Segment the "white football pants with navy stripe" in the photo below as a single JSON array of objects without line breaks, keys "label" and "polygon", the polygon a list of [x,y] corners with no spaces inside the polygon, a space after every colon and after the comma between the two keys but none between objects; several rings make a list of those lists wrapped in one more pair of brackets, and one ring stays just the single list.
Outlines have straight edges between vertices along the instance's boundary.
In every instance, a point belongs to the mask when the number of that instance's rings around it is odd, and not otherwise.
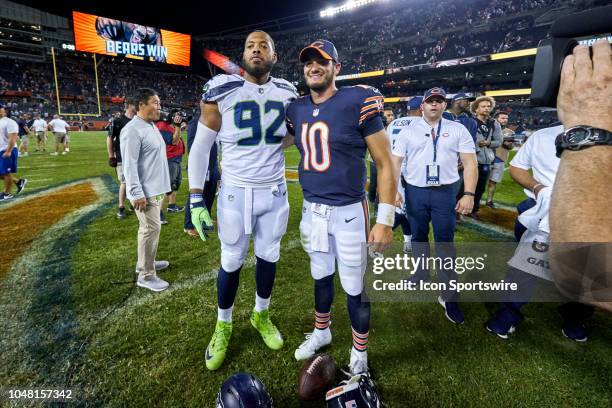
[{"label": "white football pants with navy stripe", "polygon": [[289,207],[286,184],[282,182],[272,187],[238,187],[223,183],[221,187],[217,202],[218,232],[221,243],[221,265],[226,272],[232,272],[241,267],[245,260],[248,251],[250,235],[253,236],[255,255],[263,260],[274,263],[279,260],[281,239],[286,231],[289,213]]},{"label": "white football pants with navy stripe", "polygon": [[334,274],[336,261],[337,261],[340,280],[344,291],[351,296],[356,296],[361,294],[363,287],[363,278],[367,264],[367,250],[366,246],[369,227],[367,203],[365,199],[361,202],[339,207],[317,205],[304,200],[300,228],[301,239],[304,250],[309,254],[312,277],[316,280]]}]

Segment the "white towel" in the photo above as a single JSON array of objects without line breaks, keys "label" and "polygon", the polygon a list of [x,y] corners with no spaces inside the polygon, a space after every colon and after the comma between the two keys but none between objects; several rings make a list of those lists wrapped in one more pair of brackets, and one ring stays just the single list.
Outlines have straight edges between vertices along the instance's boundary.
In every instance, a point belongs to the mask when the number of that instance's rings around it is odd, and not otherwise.
[{"label": "white towel", "polygon": [[328,224],[331,212],[331,207],[326,205],[315,203],[311,203],[311,210],[312,215],[311,222],[311,234],[310,238],[311,242],[311,248],[313,251],[326,253],[329,252]]},{"label": "white towel", "polygon": [[532,231],[528,230],[523,235],[513,257],[508,261],[508,265],[527,273],[549,281],[553,281],[552,274],[550,268],[548,247],[549,241],[549,235],[542,231]]},{"label": "white towel", "polygon": [[552,191],[552,187],[545,187],[539,192],[535,206],[521,214],[518,219],[520,223],[524,225],[528,230],[533,232],[542,231],[548,234],[550,233],[549,222],[549,216],[550,202]]}]

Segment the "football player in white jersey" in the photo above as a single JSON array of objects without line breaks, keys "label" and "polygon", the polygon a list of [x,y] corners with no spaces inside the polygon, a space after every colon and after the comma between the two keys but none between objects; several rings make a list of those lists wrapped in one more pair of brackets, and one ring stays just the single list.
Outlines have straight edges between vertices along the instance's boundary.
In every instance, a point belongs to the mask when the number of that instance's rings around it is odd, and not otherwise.
[{"label": "football player in white jersey", "polygon": [[256,299],[250,322],[261,335],[266,345],[273,350],[281,349],[284,342],[280,332],[270,320],[268,310],[280,249],[280,241],[286,230],[289,212],[282,146],[282,141],[286,134],[285,107],[298,96],[295,87],[285,80],[270,77],[270,72],[277,60],[273,39],[264,31],[254,31],[247,37],[243,54],[244,75],[217,75],[206,83],[200,104],[201,114],[188,162],[192,220],[202,240],[206,240],[206,231],[212,227],[212,222],[203,201],[202,192],[206,177],[211,146],[218,139],[222,154],[221,166],[222,170],[221,187],[217,203],[218,233],[221,244],[221,267],[217,276],[218,317],[214,333],[205,353],[206,367],[211,370],[219,368],[224,360],[232,330],[232,310],[238,286],[240,270],[247,255],[250,237],[253,237],[256,262]]},{"label": "football player in white jersey", "polygon": [[[412,252],[412,246],[411,241],[412,237],[411,233],[410,224],[403,204],[405,199],[404,194],[404,185],[402,182],[402,176],[404,173],[406,163],[402,162],[400,173],[400,178],[398,181],[398,196],[396,202],[396,206],[395,219],[393,229],[394,230],[401,225],[404,241],[402,250],[406,253]],[[407,105],[408,111],[407,116],[398,118],[389,123],[387,129],[392,151],[398,138],[400,132],[410,124],[415,117],[419,117],[423,114],[420,108],[422,97],[418,96],[412,98]]]}]

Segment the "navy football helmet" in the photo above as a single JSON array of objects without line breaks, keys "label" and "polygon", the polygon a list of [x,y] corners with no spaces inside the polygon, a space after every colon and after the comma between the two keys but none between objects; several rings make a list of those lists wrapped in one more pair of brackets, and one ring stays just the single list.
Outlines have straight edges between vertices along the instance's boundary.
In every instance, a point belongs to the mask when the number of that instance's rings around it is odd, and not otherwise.
[{"label": "navy football helmet", "polygon": [[216,403],[216,408],[273,408],[273,402],[271,396],[266,390],[262,382],[254,375],[247,373],[239,372],[228,378],[222,385],[218,393]]}]

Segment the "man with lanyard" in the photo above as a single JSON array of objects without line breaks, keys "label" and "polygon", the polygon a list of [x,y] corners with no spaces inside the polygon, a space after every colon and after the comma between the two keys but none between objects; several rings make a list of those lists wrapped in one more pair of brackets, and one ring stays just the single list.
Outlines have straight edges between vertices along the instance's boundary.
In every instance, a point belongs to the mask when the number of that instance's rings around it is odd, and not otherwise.
[{"label": "man with lanyard", "polygon": [[[467,214],[472,211],[477,175],[477,169],[474,142],[466,128],[459,123],[443,119],[442,115],[446,106],[446,93],[442,88],[434,87],[425,92],[421,108],[423,112],[422,118],[416,119],[400,133],[393,149],[393,159],[395,171],[399,173],[403,160],[407,163],[402,176],[407,185],[405,191],[405,205],[412,231],[413,255],[429,257],[429,221],[433,224],[435,243],[446,243],[436,247],[436,256],[440,258],[454,257],[454,247],[448,244],[454,242],[455,212]],[[445,309],[446,317],[453,322],[461,325],[464,321],[464,317],[458,305],[458,293],[447,290],[437,299]],[[460,201],[455,206],[456,187],[459,176],[457,168],[457,155],[464,164],[465,192]],[[446,283],[457,277],[453,269],[440,268],[438,272],[439,280]],[[428,279],[426,269],[416,270],[416,279]]]},{"label": "man with lanyard", "polygon": [[495,158],[495,149],[501,146],[502,140],[502,133],[500,124],[489,116],[495,106],[495,101],[492,97],[486,96],[481,96],[472,102],[471,107],[472,112],[476,115],[476,119],[478,126],[476,144],[476,151],[478,163],[478,181],[476,187],[473,212],[469,215],[475,220],[479,220],[478,212],[480,205],[480,200],[485,190],[491,170],[491,166]]}]

